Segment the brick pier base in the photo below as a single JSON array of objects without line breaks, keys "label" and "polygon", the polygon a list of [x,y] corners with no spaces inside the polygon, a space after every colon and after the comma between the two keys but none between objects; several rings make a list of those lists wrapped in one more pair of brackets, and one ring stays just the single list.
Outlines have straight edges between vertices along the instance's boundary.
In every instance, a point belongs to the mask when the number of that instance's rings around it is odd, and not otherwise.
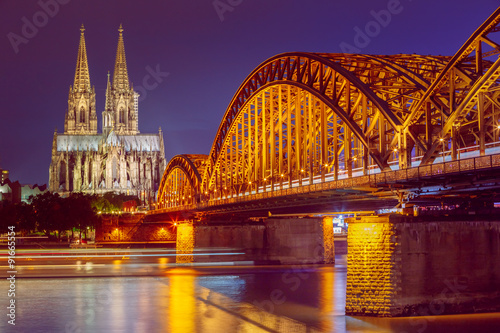
[{"label": "brick pier base", "polygon": [[467,216],[419,217],[395,215],[363,217],[349,220],[348,241],[348,256],[346,302],[346,315],[390,316],[437,315],[459,313],[492,312],[500,311],[500,218],[493,216]]}]

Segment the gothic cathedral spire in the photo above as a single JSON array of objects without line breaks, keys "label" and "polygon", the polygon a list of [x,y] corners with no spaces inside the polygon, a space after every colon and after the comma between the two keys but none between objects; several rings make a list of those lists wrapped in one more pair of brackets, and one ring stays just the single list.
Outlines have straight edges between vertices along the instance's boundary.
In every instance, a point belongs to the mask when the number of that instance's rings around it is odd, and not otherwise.
[{"label": "gothic cathedral spire", "polygon": [[121,92],[125,90],[129,90],[130,87],[126,62],[125,51],[123,36],[123,29],[121,23],[118,32],[119,30],[119,35],[118,44],[115,63],[113,81],[113,90]]},{"label": "gothic cathedral spire", "polygon": [[95,107],[95,88],[91,87],[85,40],[84,33],[85,29],[83,23],[80,29],[81,33],[78,51],[76,68],[75,72],[74,85],[70,88],[68,100],[68,108],[65,119],[65,134],[79,134],[84,135],[93,134],[97,134],[97,117]]},{"label": "gothic cathedral spire", "polygon": [[115,119],[113,111],[113,106],[112,93],[110,81],[110,75],[108,70],[107,79],[106,97],[105,104],[105,108],[103,112],[102,111],[103,132],[107,135],[112,129],[113,131]]},{"label": "gothic cathedral spire", "polygon": [[74,90],[82,92],[86,91],[90,91],[90,79],[86,49],[84,33],[85,29],[83,23],[80,29],[81,33],[79,46],[77,60],[75,76],[74,81]]},{"label": "gothic cathedral spire", "polygon": [[112,128],[119,134],[124,135],[134,135],[138,133],[138,94],[133,89],[129,81],[127,68],[123,35],[123,28],[121,24],[118,30],[119,34],[113,78],[111,89],[107,89],[106,104],[106,109],[103,113],[103,131],[109,133]]}]

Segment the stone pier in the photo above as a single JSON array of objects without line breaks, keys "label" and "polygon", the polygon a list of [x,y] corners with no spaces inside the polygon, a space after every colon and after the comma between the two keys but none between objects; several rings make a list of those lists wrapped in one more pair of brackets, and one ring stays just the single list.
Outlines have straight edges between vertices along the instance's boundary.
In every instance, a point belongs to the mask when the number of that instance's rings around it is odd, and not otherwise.
[{"label": "stone pier", "polygon": [[348,221],[348,254],[346,308],[346,315],[389,316],[437,315],[460,313],[491,312],[500,311],[500,218],[492,216],[444,216],[440,217],[424,216],[419,217],[396,215],[385,215],[353,218]]},{"label": "stone pier", "polygon": [[[188,222],[179,224],[177,228],[177,262],[208,261],[252,261],[266,263],[293,264],[303,264],[334,263],[333,227],[331,218],[295,218],[273,218],[265,219],[259,222],[219,223]],[[193,256],[193,252],[197,249],[230,249],[232,254],[212,256]]]}]

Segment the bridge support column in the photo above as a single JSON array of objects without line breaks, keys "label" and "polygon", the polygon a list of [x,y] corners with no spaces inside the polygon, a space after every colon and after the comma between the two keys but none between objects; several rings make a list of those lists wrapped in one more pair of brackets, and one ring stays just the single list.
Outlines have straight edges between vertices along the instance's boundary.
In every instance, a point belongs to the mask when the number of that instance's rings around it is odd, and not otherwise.
[{"label": "bridge support column", "polygon": [[[177,263],[225,261],[253,261],[286,264],[334,264],[333,219],[329,217],[325,218],[270,218],[261,222],[240,221],[231,223],[222,221],[216,222],[193,223],[189,222],[177,224],[177,239],[176,243]],[[196,249],[203,249],[203,255],[194,257],[192,252]],[[210,254],[217,251],[218,255]]]},{"label": "bridge support column", "polygon": [[194,260],[193,254],[195,243],[195,231],[194,226],[192,222],[185,222],[183,223],[179,223],[177,227],[176,250],[176,263],[192,263]]},{"label": "bridge support column", "polygon": [[458,313],[491,312],[500,310],[500,222],[500,218],[469,216],[418,217],[395,215],[362,217],[348,221],[348,257],[346,303],[346,315],[391,316],[434,315]]},{"label": "bridge support column", "polygon": [[265,221],[266,226],[267,250],[269,259],[273,261],[278,261],[283,264],[334,264],[335,260],[333,233],[333,220],[331,217],[321,218],[300,218],[272,218]]}]

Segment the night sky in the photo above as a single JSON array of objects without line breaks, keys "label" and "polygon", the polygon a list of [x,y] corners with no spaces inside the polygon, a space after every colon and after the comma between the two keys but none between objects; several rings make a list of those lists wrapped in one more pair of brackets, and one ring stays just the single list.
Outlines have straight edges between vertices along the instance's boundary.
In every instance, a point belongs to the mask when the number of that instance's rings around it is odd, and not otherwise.
[{"label": "night sky", "polygon": [[[208,154],[220,122],[230,100],[247,75],[263,61],[279,53],[296,51],[337,53],[343,51],[341,45],[355,46],[356,28],[363,30],[375,19],[373,14],[389,8],[394,12],[379,28],[365,45],[358,44],[359,53],[376,54],[410,53],[440,55],[453,55],[474,31],[498,7],[498,0],[463,0],[447,1],[425,0],[368,0],[358,1],[336,0],[176,0],[121,1],[112,0],[0,0],[0,167],[9,170],[11,179],[30,184],[46,184],[48,179],[54,128],[63,133],[69,86],[73,84],[81,24],[84,23],[91,82],[96,91],[98,128],[101,133],[101,113],[104,108],[107,71],[113,71],[117,44],[119,24],[123,24],[129,78],[142,96],[139,105],[139,130],[143,133],[156,133],[160,126],[164,132],[166,160],[178,154]],[[150,80],[149,90],[145,90],[143,82],[152,70],[160,73],[157,82]],[[33,23],[36,30],[28,29]]]}]

